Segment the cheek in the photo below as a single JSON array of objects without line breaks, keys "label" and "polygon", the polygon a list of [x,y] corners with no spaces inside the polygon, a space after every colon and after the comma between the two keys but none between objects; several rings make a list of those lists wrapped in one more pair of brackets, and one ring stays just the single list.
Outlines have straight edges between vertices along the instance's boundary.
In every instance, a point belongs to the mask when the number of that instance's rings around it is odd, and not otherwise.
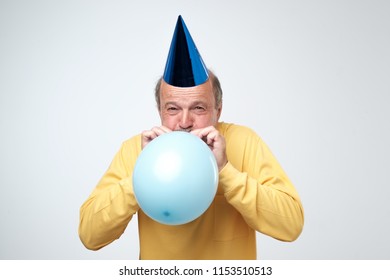
[{"label": "cheek", "polygon": [[194,122],[197,128],[202,128],[213,125],[216,125],[217,119],[217,118],[215,115],[211,114],[210,115],[206,115],[198,116],[195,118]]},{"label": "cheek", "polygon": [[176,116],[166,115],[162,115],[161,118],[161,124],[166,127],[172,130],[174,130],[176,127],[178,123],[178,118]]}]

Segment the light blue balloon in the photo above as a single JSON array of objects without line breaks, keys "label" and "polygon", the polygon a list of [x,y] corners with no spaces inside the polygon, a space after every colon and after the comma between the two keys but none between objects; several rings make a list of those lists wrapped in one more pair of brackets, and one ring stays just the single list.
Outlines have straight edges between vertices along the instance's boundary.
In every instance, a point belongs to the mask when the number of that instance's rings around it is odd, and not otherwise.
[{"label": "light blue balloon", "polygon": [[218,187],[218,169],[215,157],[208,146],[198,137],[186,132],[175,131],[161,135],[153,140],[143,149],[136,162],[133,172],[133,188],[136,199],[140,207],[144,213],[157,222],[168,225],[178,225],[187,223],[193,221],[201,215],[207,210],[214,198]]}]

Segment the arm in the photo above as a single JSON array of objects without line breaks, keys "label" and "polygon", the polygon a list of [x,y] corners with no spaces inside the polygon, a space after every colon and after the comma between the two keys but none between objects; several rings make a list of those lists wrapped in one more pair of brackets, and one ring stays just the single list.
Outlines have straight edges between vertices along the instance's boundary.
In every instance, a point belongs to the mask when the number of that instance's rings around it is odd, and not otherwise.
[{"label": "arm", "polygon": [[79,235],[82,242],[88,249],[97,250],[107,245],[120,237],[127,226],[133,215],[139,208],[134,195],[132,183],[132,172],[134,163],[141,148],[141,144],[140,137],[135,137],[122,145],[121,150],[117,153],[108,169],[90,196],[81,207],[80,212]]},{"label": "arm", "polygon": [[301,233],[304,221],[302,204],[294,187],[266,145],[252,130],[241,126],[220,124],[217,129],[210,127],[192,131],[193,134],[197,135],[205,141],[213,152],[217,160],[219,171],[219,183],[223,190],[226,200],[238,211],[249,226],[255,230],[280,240],[289,241],[295,240]]},{"label": "arm", "polygon": [[266,145],[255,133],[250,130],[241,128],[239,131],[233,131],[231,135],[227,134],[227,153],[229,162],[220,172],[220,183],[224,191],[225,199],[239,211],[249,226],[258,231],[277,239],[285,241],[292,241],[298,238],[302,230],[304,221],[303,208],[298,195],[294,187]]}]

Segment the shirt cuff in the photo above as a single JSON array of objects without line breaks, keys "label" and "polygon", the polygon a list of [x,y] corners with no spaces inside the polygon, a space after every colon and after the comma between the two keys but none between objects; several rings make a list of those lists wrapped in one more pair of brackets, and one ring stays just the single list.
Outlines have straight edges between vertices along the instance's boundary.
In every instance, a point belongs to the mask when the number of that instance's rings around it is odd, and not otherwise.
[{"label": "shirt cuff", "polygon": [[238,170],[229,162],[228,162],[219,173],[219,183],[221,186],[225,194],[231,191],[236,187],[239,186],[242,179],[243,173],[242,173]]}]

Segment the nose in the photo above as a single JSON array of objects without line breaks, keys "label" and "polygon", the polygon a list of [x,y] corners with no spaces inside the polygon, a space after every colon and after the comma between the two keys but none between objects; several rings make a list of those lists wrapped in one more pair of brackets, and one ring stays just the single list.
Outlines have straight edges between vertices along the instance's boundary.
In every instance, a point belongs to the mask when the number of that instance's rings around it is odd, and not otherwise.
[{"label": "nose", "polygon": [[193,119],[189,111],[183,110],[179,124],[180,129],[187,130],[191,129],[193,126]]}]

